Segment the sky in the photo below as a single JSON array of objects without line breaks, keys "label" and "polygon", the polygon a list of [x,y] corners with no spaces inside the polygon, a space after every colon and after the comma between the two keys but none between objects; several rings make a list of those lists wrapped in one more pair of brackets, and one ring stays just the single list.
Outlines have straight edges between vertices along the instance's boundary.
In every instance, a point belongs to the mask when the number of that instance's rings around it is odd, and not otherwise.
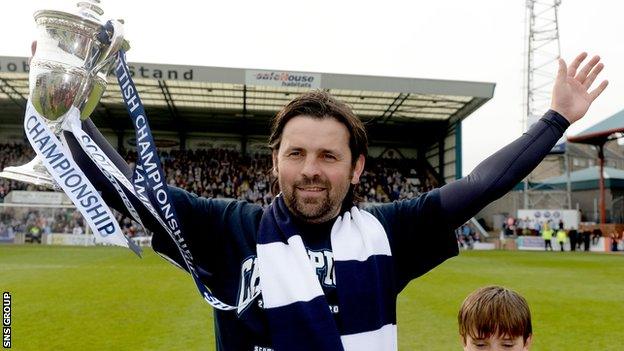
[{"label": "sky", "polygon": [[[177,0],[173,2],[101,0],[106,17],[124,18],[126,35],[132,47],[127,56],[129,61],[139,62],[267,69],[492,82],[496,84],[495,97],[463,121],[463,175],[467,174],[482,160],[523,133],[525,61],[525,0],[351,1],[332,0],[296,1],[265,0],[261,1],[199,1]],[[574,135],[624,108],[624,46],[619,25],[624,2],[603,0],[563,0],[559,8],[559,26],[562,57],[569,62],[581,51],[600,55],[605,65],[601,78],[610,80],[609,87],[594,103],[584,118],[569,128],[568,135]],[[43,0],[12,1],[0,14],[0,56],[29,56],[31,42],[36,36],[35,25],[32,15],[38,9],[70,9],[78,1]]]}]

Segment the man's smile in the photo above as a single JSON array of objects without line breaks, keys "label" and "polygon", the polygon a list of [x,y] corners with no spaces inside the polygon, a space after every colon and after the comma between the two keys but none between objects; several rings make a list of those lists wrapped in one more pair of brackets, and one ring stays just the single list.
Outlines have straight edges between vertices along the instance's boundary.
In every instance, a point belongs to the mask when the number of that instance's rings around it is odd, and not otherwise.
[{"label": "man's smile", "polygon": [[318,194],[326,190],[326,188],[320,187],[296,187],[297,190],[302,193],[307,194]]}]

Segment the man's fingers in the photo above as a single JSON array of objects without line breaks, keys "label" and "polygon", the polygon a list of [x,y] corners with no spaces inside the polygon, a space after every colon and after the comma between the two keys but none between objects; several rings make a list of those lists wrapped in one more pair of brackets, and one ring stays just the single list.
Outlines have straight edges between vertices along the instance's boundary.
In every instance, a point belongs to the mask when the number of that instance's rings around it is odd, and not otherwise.
[{"label": "man's fingers", "polygon": [[587,77],[585,81],[583,83],[583,87],[584,85],[585,89],[589,89],[597,77],[599,73],[603,70],[604,66],[604,64],[600,63],[598,65],[594,67]]},{"label": "man's fingers", "polygon": [[592,102],[604,91],[608,84],[608,82],[607,80],[603,80],[598,87],[589,93],[590,97]]},{"label": "man's fingers", "polygon": [[561,58],[559,58],[558,61],[559,67],[558,69],[557,80],[561,80],[565,81],[567,73],[567,67],[565,61]]},{"label": "man's fingers", "polygon": [[595,65],[599,62],[600,58],[600,57],[596,55],[586,64],[584,66],[579,72],[576,76],[575,78],[579,83],[583,84],[585,80],[586,80],[588,75]]},{"label": "man's fingers", "polygon": [[577,56],[571,64],[569,68],[567,73],[569,77],[574,77],[578,68],[582,62],[587,56],[587,52],[583,52]]}]

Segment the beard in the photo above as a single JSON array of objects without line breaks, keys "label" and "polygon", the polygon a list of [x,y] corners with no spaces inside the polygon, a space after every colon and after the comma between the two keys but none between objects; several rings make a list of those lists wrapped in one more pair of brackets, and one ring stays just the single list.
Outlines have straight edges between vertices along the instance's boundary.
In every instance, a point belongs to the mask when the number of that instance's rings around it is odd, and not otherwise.
[{"label": "beard", "polygon": [[[284,192],[284,199],[287,206],[293,213],[294,215],[307,222],[314,223],[320,223],[331,219],[338,211],[341,206],[345,194],[334,194],[337,196],[332,196],[333,187],[328,180],[317,177],[312,178],[305,178],[296,182]],[[317,196],[304,196],[299,189],[304,187],[306,188],[315,187],[323,188],[322,193]]]}]

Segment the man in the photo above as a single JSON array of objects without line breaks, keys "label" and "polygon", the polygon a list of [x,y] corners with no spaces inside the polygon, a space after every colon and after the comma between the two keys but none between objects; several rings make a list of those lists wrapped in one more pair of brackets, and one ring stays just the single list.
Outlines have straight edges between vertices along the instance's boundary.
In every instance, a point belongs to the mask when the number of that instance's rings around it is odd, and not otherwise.
[{"label": "man", "polygon": [[598,244],[600,240],[603,236],[603,233],[600,227],[598,226],[596,226],[593,230],[592,232],[591,243],[594,246]]},{"label": "man", "polygon": [[[396,350],[396,297],[408,283],[459,252],[453,230],[490,202],[503,195],[532,170],[550,150],[569,125],[582,117],[593,101],[606,88],[606,81],[593,91],[587,92],[603,66],[595,56],[577,73],[580,64],[587,56],[583,53],[576,58],[568,68],[561,59],[553,94],[552,109],[524,135],[484,161],[467,177],[412,199],[357,209],[356,187],[365,165],[367,138],[363,124],[346,105],[322,91],[315,91],[296,98],[281,110],[273,120],[269,142],[272,153],[275,194],[280,193],[266,211],[259,206],[241,201],[200,198],[176,188],[170,188],[186,241],[197,263],[203,281],[220,300],[239,307],[234,311],[214,311],[217,350]],[[94,165],[81,152],[70,135],[68,141],[80,166],[103,193],[105,200],[123,212],[118,196],[94,169]],[[145,224],[154,231],[153,249],[185,267],[175,243],[149,218],[141,204],[137,203]],[[126,174],[132,172],[88,119],[83,127]]]},{"label": "man", "polygon": [[576,228],[572,227],[569,231],[568,236],[569,234],[570,241],[570,245],[571,251],[576,251],[576,250],[578,243],[578,232]]},{"label": "man", "polygon": [[464,239],[467,244],[469,249],[473,249],[474,247],[474,243],[476,240],[474,231],[473,231],[468,222],[466,222],[463,227],[463,231]]},{"label": "man", "polygon": [[546,252],[550,247],[550,251],[553,251],[552,243],[552,239],[554,231],[546,221],[543,226],[541,234],[542,234],[542,238],[544,239],[544,246]]},{"label": "man", "polygon": [[560,249],[561,252],[565,251],[564,248],[565,243],[567,239],[567,235],[565,230],[562,228],[561,228],[557,231],[556,236],[556,238],[559,245]]},{"label": "man", "polygon": [[589,230],[589,228],[585,227],[582,234],[583,236],[583,243],[584,251],[590,251],[590,241],[591,233]]}]

